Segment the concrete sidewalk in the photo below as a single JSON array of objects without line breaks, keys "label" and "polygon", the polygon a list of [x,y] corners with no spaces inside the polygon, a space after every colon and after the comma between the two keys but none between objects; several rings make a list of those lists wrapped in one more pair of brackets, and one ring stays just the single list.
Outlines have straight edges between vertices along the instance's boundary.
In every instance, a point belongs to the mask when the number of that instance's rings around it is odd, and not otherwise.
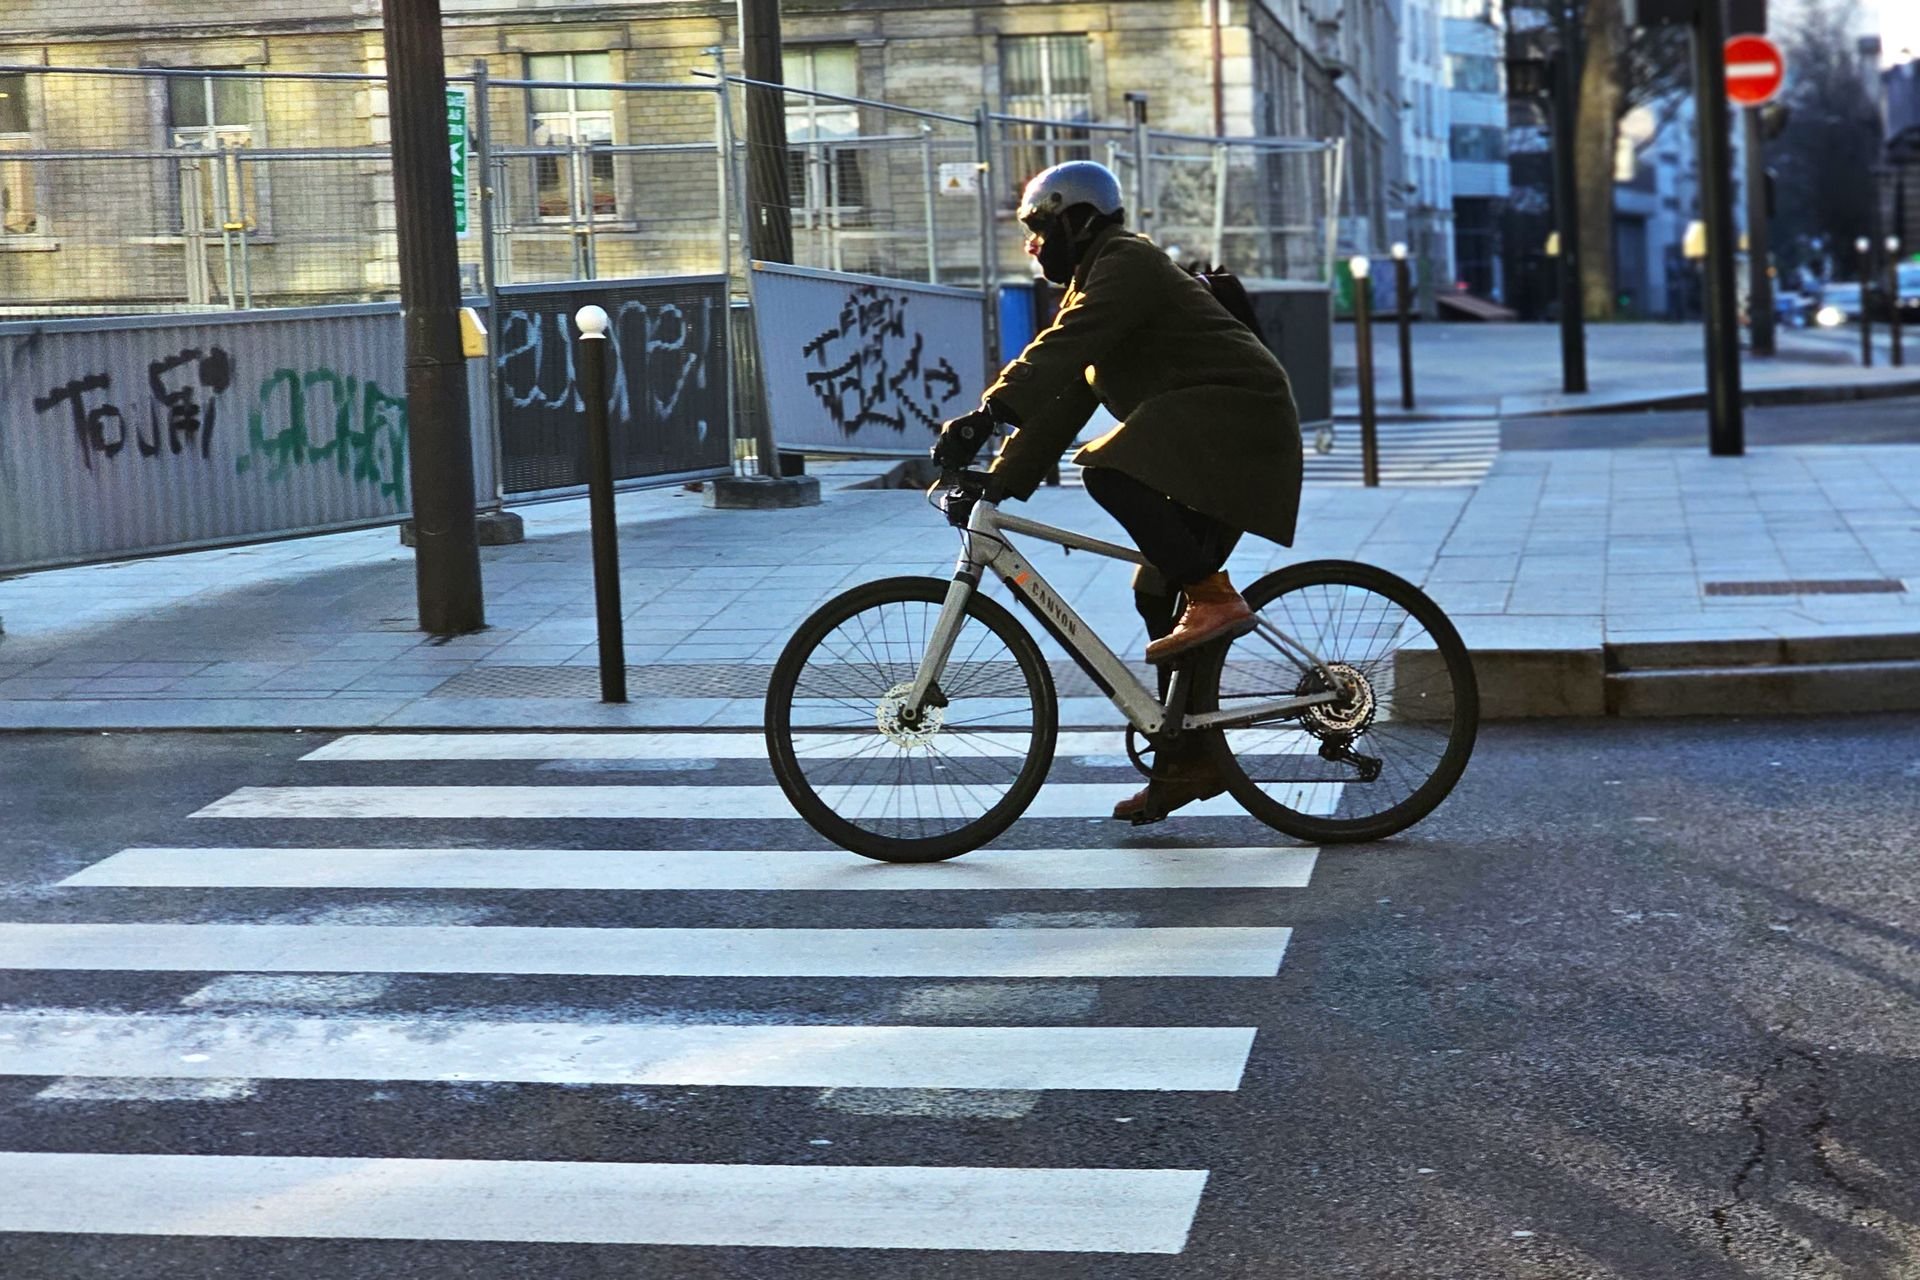
[{"label": "concrete sidewalk", "polygon": [[[527,542],[484,551],[490,630],[440,642],[415,631],[413,562],[389,528],[41,573],[0,581],[0,729],[758,726],[767,671],[797,623],[831,593],[882,575],[950,573],[956,541],[919,492],[848,488],[860,468],[827,469],[821,507],[779,512],[714,512],[680,489],[621,497],[623,577],[633,701],[618,708],[597,703],[591,573],[583,501],[526,506]],[[1505,453],[1479,487],[1307,488],[1298,545],[1289,550],[1249,539],[1231,566],[1239,581],[1293,560],[1332,556],[1370,561],[1424,584],[1455,619],[1476,655],[1491,716],[1782,710],[1833,711],[1920,706],[1920,445],[1760,449],[1741,459],[1713,459],[1694,449]],[[1122,565],[1032,544],[1031,558],[1108,641],[1131,653],[1144,644]],[[1028,509],[1039,518],[1119,539],[1119,532],[1078,488],[1042,490]],[[1102,726],[1117,718],[1102,698],[1066,698],[1063,723]]]},{"label": "concrete sidewalk", "polygon": [[[1586,326],[1590,393],[1579,396],[1562,395],[1559,328],[1550,324],[1484,324],[1419,322],[1412,327],[1417,416],[1503,418],[1682,405],[1705,396],[1704,338],[1701,324],[1622,322]],[[1920,394],[1920,347],[1914,347],[1914,367],[1889,368],[1890,346],[1883,326],[1876,329],[1877,362],[1872,370],[1858,367],[1858,330],[1781,329],[1775,358],[1743,356],[1742,385],[1747,395],[1765,400],[1816,403],[1868,395]],[[1397,337],[1391,321],[1375,330],[1376,401],[1385,417],[1401,414]],[[1335,326],[1336,415],[1358,417],[1354,325]]]}]

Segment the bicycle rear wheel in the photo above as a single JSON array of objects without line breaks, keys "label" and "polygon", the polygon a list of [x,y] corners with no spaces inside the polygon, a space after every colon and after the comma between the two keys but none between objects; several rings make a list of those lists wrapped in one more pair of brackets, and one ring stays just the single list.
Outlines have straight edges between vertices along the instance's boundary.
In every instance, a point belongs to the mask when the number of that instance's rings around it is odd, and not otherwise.
[{"label": "bicycle rear wheel", "polygon": [[850,851],[883,861],[939,861],[975,849],[1004,831],[1032,803],[1050,768],[1057,735],[1057,708],[1050,670],[1034,641],[1003,606],[975,592],[937,688],[938,697],[915,724],[905,721],[905,701],[949,590],[949,582],[930,578],[895,578],[865,584],[829,601],[804,622],[785,648],[772,674],[766,705],[767,746],[777,781],[802,817],[823,836]]},{"label": "bicycle rear wheel", "polygon": [[[1425,818],[1448,794],[1465,770],[1477,733],[1479,706],[1473,663],[1457,631],[1435,603],[1411,583],[1381,569],[1350,562],[1317,560],[1283,568],[1255,582],[1243,595],[1265,622],[1315,652],[1352,691],[1343,699],[1209,735],[1210,745],[1236,799],[1255,816],[1294,838],[1322,844],[1378,840]],[[1326,690],[1326,678],[1307,661],[1257,630],[1215,650],[1196,672],[1195,707],[1230,711]]]}]

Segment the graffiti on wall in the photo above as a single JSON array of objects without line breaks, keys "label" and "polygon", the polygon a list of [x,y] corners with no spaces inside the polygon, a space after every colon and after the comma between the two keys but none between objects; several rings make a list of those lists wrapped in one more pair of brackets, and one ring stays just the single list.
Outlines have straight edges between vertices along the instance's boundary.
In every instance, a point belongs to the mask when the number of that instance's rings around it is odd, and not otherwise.
[{"label": "graffiti on wall", "polygon": [[[387,498],[404,497],[407,417],[404,395],[391,394],[372,378],[363,379],[323,366],[301,371],[277,368],[262,379],[249,412],[244,451],[233,458],[236,475],[259,474],[272,483],[283,481],[300,465],[333,465],[341,475],[367,483]],[[222,416],[231,416],[230,396],[238,373],[235,359],[220,346],[175,349],[147,363],[137,407],[118,391],[111,371],[89,369],[31,397],[35,412],[70,428],[83,467],[90,472],[129,460],[181,457],[211,462]]]},{"label": "graffiti on wall", "polygon": [[383,496],[402,501],[406,482],[407,409],[404,397],[388,394],[375,379],[362,380],[323,366],[300,373],[290,368],[277,369],[263,379],[248,417],[248,451],[235,459],[236,474],[249,474],[257,466],[269,482],[283,481],[298,467],[332,465],[340,475],[375,486]]},{"label": "graffiti on wall", "polygon": [[201,459],[210,459],[222,395],[231,386],[234,364],[226,351],[216,346],[203,350],[193,346],[163,356],[147,364],[147,427],[140,428],[137,415],[130,436],[127,416],[116,399],[111,374],[106,371],[87,371],[32,398],[36,413],[64,416],[74,432],[85,469],[94,470],[97,460],[111,461],[122,455],[131,438],[137,458],[157,458],[164,452],[177,455],[197,449]]},{"label": "graffiti on wall", "polygon": [[929,360],[925,333],[909,330],[909,296],[864,284],[850,291],[833,325],[804,344],[802,355],[810,367],[806,374],[807,385],[838,429],[849,438],[870,426],[905,434],[909,427],[937,428],[960,393],[961,377],[946,359]]},{"label": "graffiti on wall", "polygon": [[[674,418],[689,387],[706,387],[706,375],[700,332],[710,321],[711,299],[702,300],[699,326],[678,303],[627,300],[610,309],[609,414],[616,424],[662,423]],[[506,311],[502,325],[497,359],[502,399],[512,409],[577,413],[585,408],[574,369],[572,319],[567,313],[539,308]],[[699,439],[705,440],[711,425],[703,415],[694,422]]]},{"label": "graffiti on wall", "polygon": [[575,365],[579,337],[573,317],[589,301],[608,312],[607,404],[616,479],[717,474],[731,465],[726,330],[729,303],[724,280],[699,278],[596,282],[592,288],[519,286],[502,291],[495,362],[504,488],[513,493],[577,486],[586,482],[585,394]]}]

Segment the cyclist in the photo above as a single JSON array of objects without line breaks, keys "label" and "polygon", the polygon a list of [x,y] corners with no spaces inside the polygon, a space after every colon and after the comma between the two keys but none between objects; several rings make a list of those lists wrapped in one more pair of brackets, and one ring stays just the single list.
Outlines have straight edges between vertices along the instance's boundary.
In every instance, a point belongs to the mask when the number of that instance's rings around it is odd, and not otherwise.
[{"label": "cyclist", "polygon": [[[1048,280],[1067,287],[1057,317],[1002,371],[976,410],[945,423],[932,453],[943,467],[966,467],[998,425],[1015,428],[991,467],[1003,493],[1027,499],[1101,403],[1121,425],[1076,453],[1088,493],[1124,527],[1149,564],[1134,576],[1135,600],[1150,639],[1145,657],[1160,668],[1164,696],[1169,661],[1200,646],[1245,634],[1255,622],[1223,568],[1243,531],[1289,546],[1293,541],[1302,477],[1302,446],[1297,412],[1285,371],[1256,335],[1227,311],[1208,288],[1144,237],[1126,231],[1122,193],[1113,172],[1096,162],[1074,161],[1048,168],[1028,183],[1016,214],[1028,233],[1027,248]],[[1138,823],[1157,821],[1186,803],[1220,794],[1227,787],[1201,743],[1184,737],[1158,756],[1148,787],[1116,806],[1113,816]]]}]

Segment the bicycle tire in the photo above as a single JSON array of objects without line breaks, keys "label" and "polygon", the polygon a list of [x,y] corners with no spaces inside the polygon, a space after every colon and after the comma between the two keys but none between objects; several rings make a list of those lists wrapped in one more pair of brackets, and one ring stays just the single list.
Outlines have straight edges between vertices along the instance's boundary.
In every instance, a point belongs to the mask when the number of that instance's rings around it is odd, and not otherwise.
[{"label": "bicycle tire", "polygon": [[[1430,773],[1403,800],[1379,811],[1351,817],[1307,812],[1279,801],[1252,778],[1236,756],[1231,731],[1208,733],[1208,746],[1235,799],[1255,817],[1287,835],[1315,844],[1355,843],[1383,839],[1406,829],[1432,812],[1453,791],[1471,756],[1479,721],[1478,687],[1471,657],[1456,628],[1432,599],[1410,582],[1384,570],[1355,562],[1327,560],[1300,563],[1269,573],[1243,592],[1254,610],[1262,612],[1285,597],[1316,587],[1356,589],[1384,598],[1400,608],[1430,636],[1453,704],[1442,713],[1408,720],[1446,725],[1446,744]],[[1220,708],[1221,682],[1233,655],[1234,644],[1212,648],[1195,672],[1194,712],[1214,711]],[[1324,637],[1298,636],[1300,640],[1317,646],[1325,663],[1351,662],[1353,655],[1326,651]],[[1349,743],[1361,743],[1377,726],[1372,719]],[[1243,646],[1264,643],[1257,632],[1234,643]],[[1397,695],[1398,665],[1394,669],[1389,699]],[[1276,719],[1276,725],[1291,720],[1306,726],[1303,716]],[[1341,801],[1349,784],[1342,782]],[[1380,723],[1394,723],[1391,714]],[[1307,666],[1295,663],[1303,675]]]},{"label": "bicycle tire", "polygon": [[[892,862],[930,862],[948,859],[978,848],[1006,830],[1033,802],[1051,767],[1058,731],[1058,711],[1051,671],[1035,641],[1005,607],[975,591],[965,616],[983,627],[1004,646],[1018,668],[1033,714],[1029,746],[1004,795],[980,816],[951,831],[914,838],[872,829],[839,813],[809,775],[795,742],[794,705],[796,689],[815,652],[851,620],[892,603],[943,606],[951,583],[937,578],[899,577],[862,584],[826,602],[802,623],[785,647],[773,671],[765,705],[766,742],[775,778],[800,816],[818,833],[842,848],[873,859]],[[867,728],[879,741],[886,741],[875,717],[889,688],[878,687],[918,665],[918,651],[906,662],[881,664],[873,684],[874,712],[868,715]],[[861,695],[843,701],[852,707]]]}]

